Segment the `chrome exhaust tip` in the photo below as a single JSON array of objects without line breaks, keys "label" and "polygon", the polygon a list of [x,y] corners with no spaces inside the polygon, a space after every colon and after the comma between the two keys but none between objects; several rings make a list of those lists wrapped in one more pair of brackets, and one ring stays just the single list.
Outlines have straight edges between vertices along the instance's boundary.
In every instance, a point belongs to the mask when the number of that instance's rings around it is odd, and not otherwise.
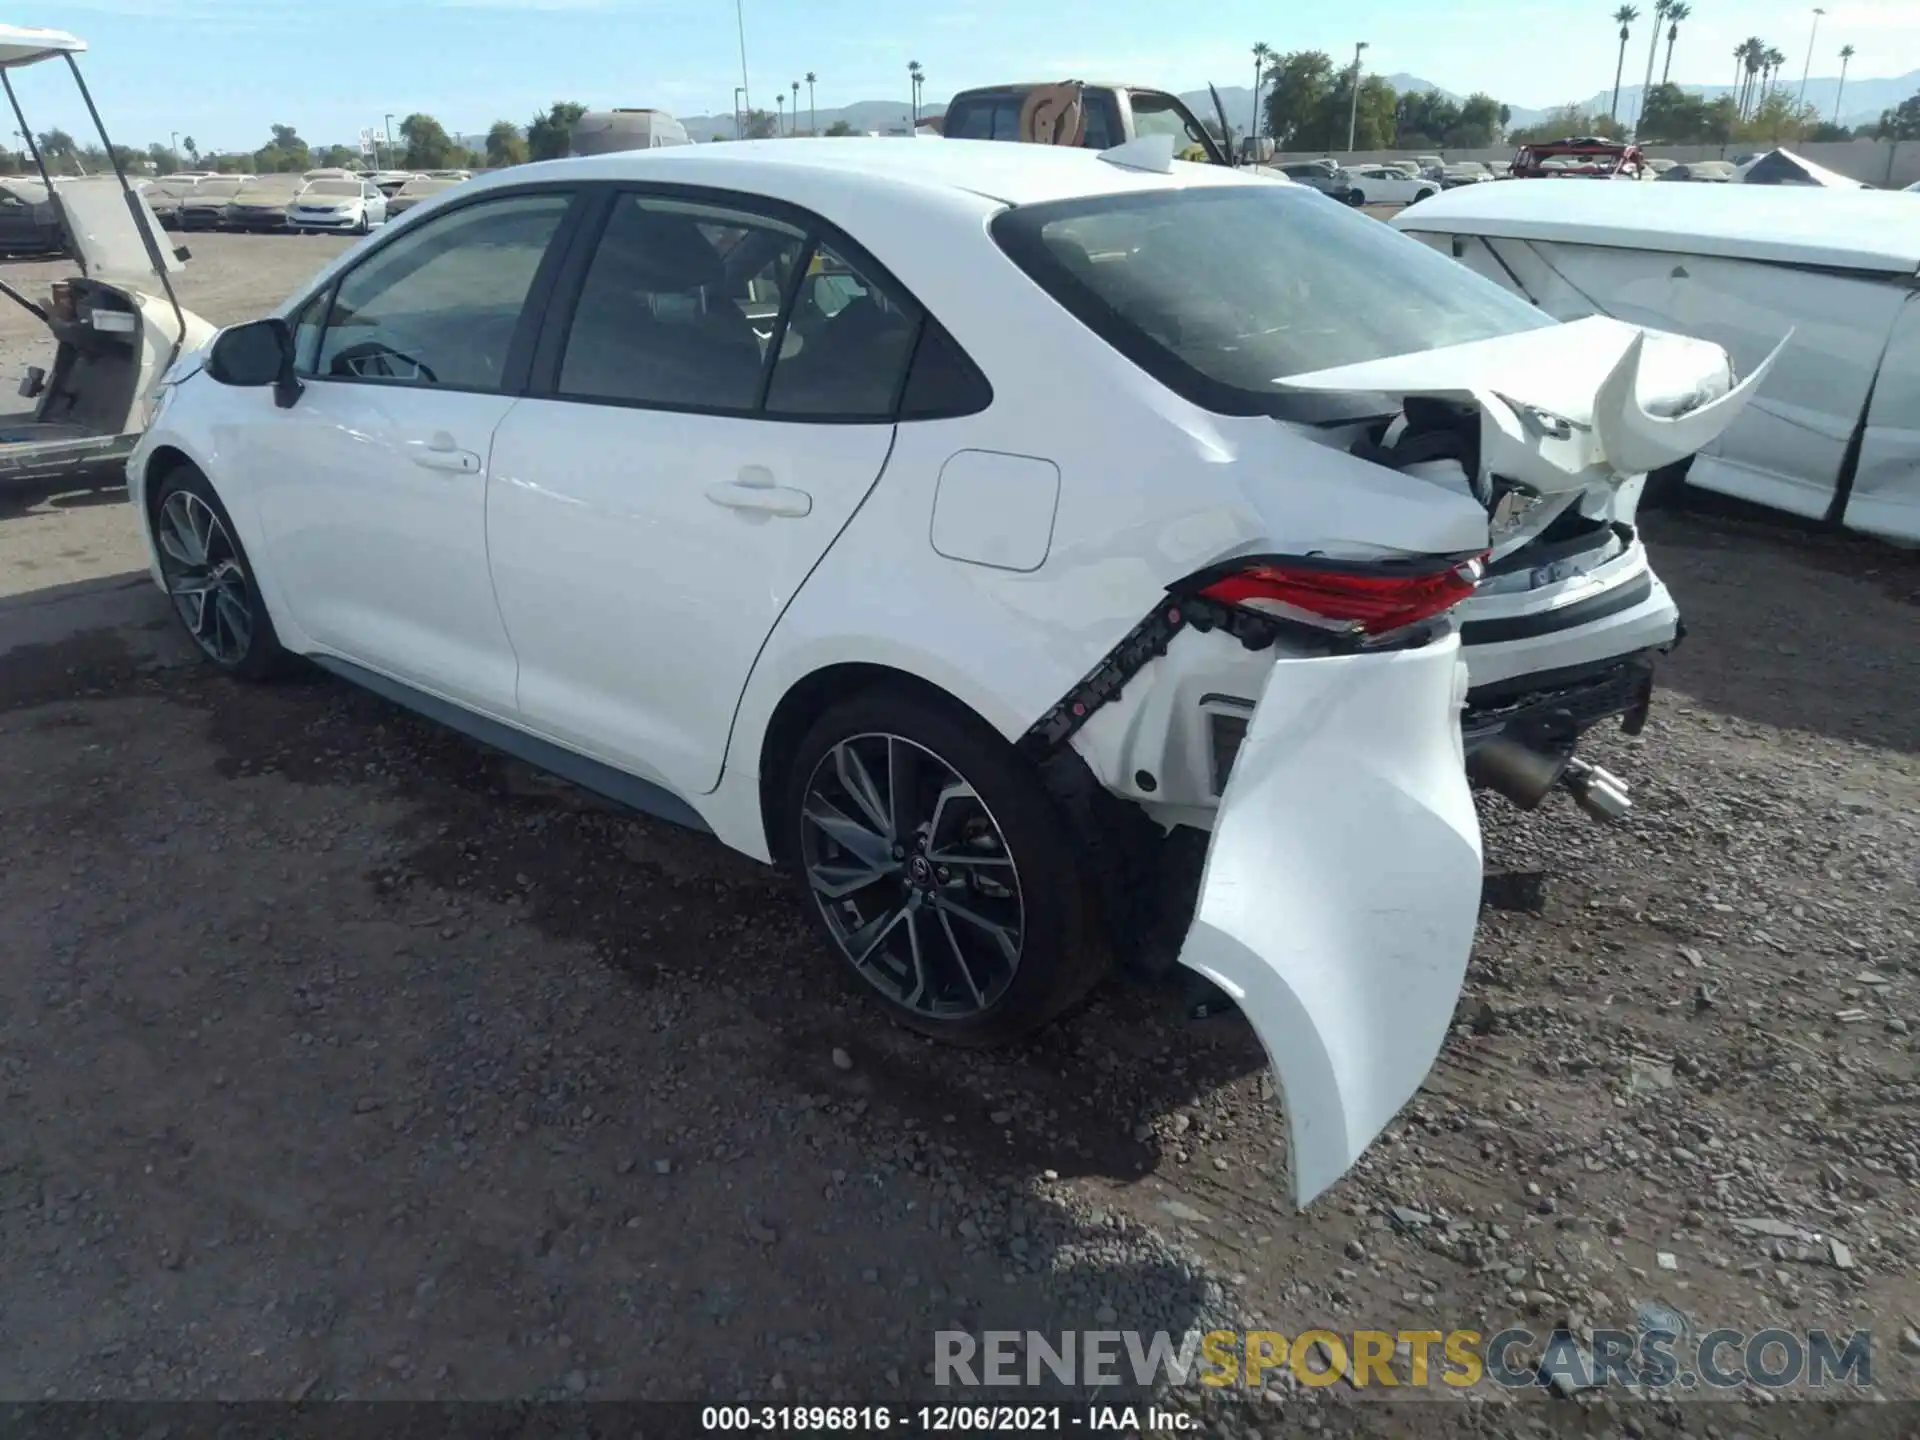
[{"label": "chrome exhaust tip", "polygon": [[1579,806],[1592,818],[1608,823],[1615,823],[1623,819],[1633,808],[1626,783],[1603,768],[1571,757],[1565,765],[1560,780]]}]

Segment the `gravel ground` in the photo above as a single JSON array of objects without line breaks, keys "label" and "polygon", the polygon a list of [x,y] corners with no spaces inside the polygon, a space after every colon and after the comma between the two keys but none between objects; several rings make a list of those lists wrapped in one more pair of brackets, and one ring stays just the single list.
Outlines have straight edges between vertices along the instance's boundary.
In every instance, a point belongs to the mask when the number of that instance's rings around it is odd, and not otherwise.
[{"label": "gravel ground", "polygon": [[[838,975],[779,879],[708,841],[620,812],[321,676],[245,688],[195,666],[144,587],[55,587],[16,566],[99,526],[93,567],[129,533],[124,505],[27,495],[0,509],[0,824],[9,838],[0,906],[0,1398],[646,1397],[840,1400],[924,1391],[935,1329],[1268,1327],[1584,1331],[1677,1310],[1694,1330],[1872,1326],[1878,1394],[1918,1398],[1920,1075],[1920,844],[1920,566],[1909,556],[1727,514],[1669,513],[1648,528],[1690,626],[1646,733],[1594,749],[1635,786],[1632,821],[1603,830],[1559,802],[1528,817],[1488,805],[1489,900],[1460,1018],[1430,1085],[1356,1171],[1303,1217],[1284,1203],[1282,1125],[1253,1035],[1235,1015],[1190,1019],[1176,990],[1119,981],[1025,1048],[986,1055],[939,1050],[884,1024]],[[1304,1387],[1276,1375],[1257,1399],[1209,1399],[1217,1428],[1518,1432],[1529,1396],[1409,1410],[1378,1389]],[[288,290],[329,240],[236,239],[285,275],[215,278],[186,303],[225,320]],[[1781,1422],[1747,1389],[1710,1418],[1753,1434]]]}]

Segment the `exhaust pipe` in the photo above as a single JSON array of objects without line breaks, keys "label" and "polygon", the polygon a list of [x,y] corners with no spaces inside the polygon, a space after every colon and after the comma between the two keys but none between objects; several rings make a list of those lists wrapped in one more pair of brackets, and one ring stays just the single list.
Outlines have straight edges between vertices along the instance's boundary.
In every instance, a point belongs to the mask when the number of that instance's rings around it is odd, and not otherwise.
[{"label": "exhaust pipe", "polygon": [[1504,735],[1480,743],[1468,756],[1468,774],[1471,784],[1495,790],[1522,811],[1535,809],[1555,788],[1564,788],[1583,811],[1596,820],[1613,823],[1623,819],[1633,808],[1625,782],[1603,768],[1573,757],[1570,751],[1556,752],[1539,749]]},{"label": "exhaust pipe", "polygon": [[1468,772],[1471,783],[1495,790],[1521,810],[1533,810],[1560,783],[1571,762],[1569,755],[1545,752],[1503,735],[1482,742],[1468,756]]},{"label": "exhaust pipe", "polygon": [[1581,808],[1591,817],[1609,823],[1618,822],[1630,812],[1632,805],[1625,783],[1605,769],[1571,757],[1565,765],[1561,781]]}]

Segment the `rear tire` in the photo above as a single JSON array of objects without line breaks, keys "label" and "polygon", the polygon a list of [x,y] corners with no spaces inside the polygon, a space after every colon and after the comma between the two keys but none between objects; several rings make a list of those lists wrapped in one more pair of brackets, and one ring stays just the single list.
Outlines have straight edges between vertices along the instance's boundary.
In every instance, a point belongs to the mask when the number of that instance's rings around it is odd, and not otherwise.
[{"label": "rear tire", "polygon": [[286,668],[288,661],[265,607],[253,570],[228,513],[207,478],[193,465],[180,465],[161,477],[153,501],[153,532],[168,597],[183,628],[205,658],[226,673],[247,679],[266,679]]},{"label": "rear tire", "polygon": [[1109,970],[1109,953],[1096,915],[1093,886],[1068,827],[1031,764],[977,718],[909,689],[881,687],[850,697],[820,716],[795,752],[776,822],[782,850],[826,938],[867,992],[877,997],[897,1023],[949,1044],[981,1046],[1010,1043],[1042,1027],[1082,999]]}]

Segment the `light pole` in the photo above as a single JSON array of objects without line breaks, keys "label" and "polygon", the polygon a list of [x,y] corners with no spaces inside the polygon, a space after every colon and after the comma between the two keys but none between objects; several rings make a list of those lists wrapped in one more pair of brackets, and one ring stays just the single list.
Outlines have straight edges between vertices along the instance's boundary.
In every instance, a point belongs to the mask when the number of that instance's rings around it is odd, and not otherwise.
[{"label": "light pole", "polygon": [[743,0],[736,0],[736,12],[742,80],[740,90],[743,100],[743,113],[750,113],[750,94],[744,32]]},{"label": "light pole", "polygon": [[1350,114],[1349,140],[1347,153],[1351,156],[1354,152],[1357,133],[1357,103],[1361,77],[1362,55],[1365,49],[1369,47],[1369,42],[1358,42],[1356,44]]},{"label": "light pole", "polygon": [[1813,25],[1810,34],[1805,65],[1803,69],[1803,76],[1796,105],[1804,105],[1804,97],[1809,75],[1814,44],[1820,19],[1825,13],[1824,9],[1817,7],[1813,9]]},{"label": "light pole", "polygon": [[735,86],[734,91],[734,112],[736,123],[736,140],[743,139],[745,118],[744,99],[746,92],[744,86]]},{"label": "light pole", "polygon": [[178,132],[170,132],[170,150],[177,161],[179,157],[178,144]]},{"label": "light pole", "polygon": [[384,124],[387,148],[387,162],[390,166],[393,162],[392,152],[393,148],[392,123],[393,117],[391,113],[384,115]]}]

